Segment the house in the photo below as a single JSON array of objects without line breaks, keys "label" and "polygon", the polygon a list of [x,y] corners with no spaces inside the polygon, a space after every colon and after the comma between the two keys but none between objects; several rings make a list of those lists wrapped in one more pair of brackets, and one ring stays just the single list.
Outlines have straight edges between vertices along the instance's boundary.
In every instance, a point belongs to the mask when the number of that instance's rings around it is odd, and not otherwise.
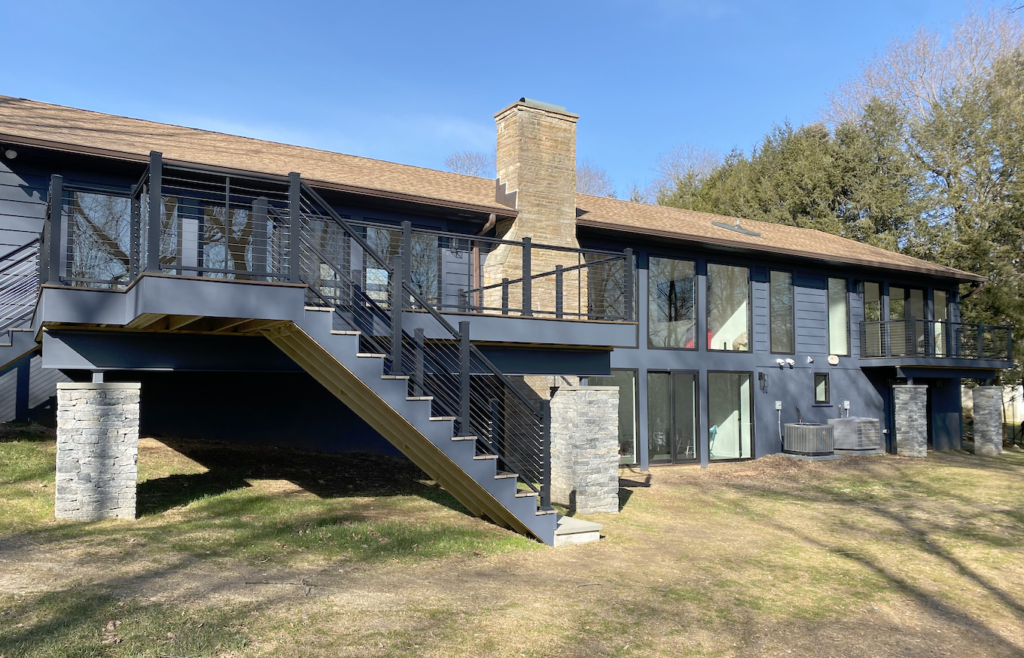
[{"label": "house", "polygon": [[[979,276],[816,231],[576,194],[575,113],[524,98],[497,112],[497,180],[490,180],[0,96],[0,229],[3,313],[4,413],[9,418],[55,412],[59,430],[57,514],[64,517],[134,516],[137,433],[288,442],[324,450],[398,451],[411,458],[474,513],[549,543],[570,542],[587,535],[554,513],[551,504],[575,496],[579,509],[616,511],[618,464],[640,467],[753,459],[781,451],[783,424],[857,416],[881,419],[886,450],[915,455],[961,447],[960,379],[991,380],[1013,363],[1010,329],[960,322],[959,293]],[[974,415],[992,416],[983,388]]]}]

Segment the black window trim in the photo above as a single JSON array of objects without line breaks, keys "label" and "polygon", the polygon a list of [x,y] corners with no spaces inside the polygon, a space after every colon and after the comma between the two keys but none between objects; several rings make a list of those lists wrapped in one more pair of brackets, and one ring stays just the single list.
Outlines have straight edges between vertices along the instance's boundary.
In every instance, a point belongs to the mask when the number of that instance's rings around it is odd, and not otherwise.
[{"label": "black window trim", "polygon": [[830,340],[830,315],[828,305],[828,296],[829,290],[828,281],[833,279],[845,281],[844,292],[846,300],[846,350],[845,354],[834,354],[839,357],[844,358],[852,356],[852,340],[851,317],[850,288],[850,277],[830,276],[826,276],[826,311],[825,315],[826,321],[826,347],[828,354],[832,355]]},{"label": "black window trim", "polygon": [[[647,259],[647,287],[645,304],[647,309],[645,323],[647,346],[647,350],[668,350],[673,351],[696,352],[700,350],[700,343],[701,327],[699,310],[700,306],[699,301],[700,287],[698,283],[700,276],[700,260],[696,258],[681,257],[649,253]],[[651,309],[650,296],[651,278],[651,266],[649,262],[653,259],[673,260],[694,263],[694,310],[694,347],[690,348],[683,347],[657,346],[653,345],[651,339],[651,323],[650,319]]]},{"label": "black window trim", "polygon": [[[709,326],[708,316],[710,312],[710,288],[711,282],[710,269],[711,265],[719,265],[746,269],[748,281],[747,316],[747,328],[748,346],[747,350],[732,350],[714,349],[707,344],[709,340],[709,330],[705,330],[702,337],[706,352],[729,353],[744,354],[753,352],[752,320],[753,302],[753,270],[752,266],[735,264],[726,262],[707,260],[705,264],[705,294],[707,301],[705,305],[705,324]],[[794,299],[794,313],[795,311],[795,297]]]},{"label": "black window trim", "polygon": [[[796,354],[796,324],[795,271],[771,268],[769,268],[768,279],[768,320],[769,352],[773,354],[792,355]],[[772,321],[771,282],[771,274],[774,272],[786,273],[790,275],[790,285],[792,292],[792,315],[793,319],[792,328],[791,342],[793,349],[787,352],[774,350],[772,342],[772,333],[773,325]]]},{"label": "black window trim", "polygon": [[[813,404],[820,406],[831,405],[831,391],[830,372],[824,371],[815,371],[813,374],[813,389],[812,394]],[[825,400],[817,400],[817,379],[819,375],[824,376],[825,380]]]}]

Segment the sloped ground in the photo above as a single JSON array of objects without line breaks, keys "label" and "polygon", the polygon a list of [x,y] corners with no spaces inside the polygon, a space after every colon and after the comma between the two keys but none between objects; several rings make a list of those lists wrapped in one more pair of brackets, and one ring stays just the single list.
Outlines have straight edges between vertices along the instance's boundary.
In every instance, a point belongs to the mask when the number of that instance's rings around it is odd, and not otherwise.
[{"label": "sloped ground", "polygon": [[283,449],[242,449],[199,442],[142,441],[138,521],[77,524],[52,521],[54,443],[45,433],[17,430],[0,439],[0,655],[5,656],[599,656],[1024,656],[1024,455],[1016,451],[994,459],[953,452],[915,460],[884,456],[815,464],[770,457],[751,463],[622,473],[622,514],[587,517],[605,524],[606,538],[599,543],[553,551],[468,516],[455,501],[403,460],[302,454]]}]

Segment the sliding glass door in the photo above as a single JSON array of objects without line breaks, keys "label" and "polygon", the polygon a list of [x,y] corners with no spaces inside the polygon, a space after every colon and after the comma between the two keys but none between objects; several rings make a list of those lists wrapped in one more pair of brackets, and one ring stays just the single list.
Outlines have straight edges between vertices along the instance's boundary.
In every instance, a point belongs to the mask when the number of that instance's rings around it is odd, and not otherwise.
[{"label": "sliding glass door", "polygon": [[753,415],[751,383],[752,375],[748,372],[708,372],[708,381],[709,460],[747,459],[752,457]]},{"label": "sliding glass door", "polygon": [[636,450],[637,438],[637,409],[636,370],[611,370],[611,377],[588,377],[588,386],[616,386],[619,390],[619,404],[618,408],[619,428],[619,454],[620,464],[626,464],[630,465],[638,463]]},{"label": "sliding glass door", "polygon": [[685,371],[648,372],[648,456],[651,464],[680,463],[691,462],[699,460],[698,421],[699,414],[697,373]]}]

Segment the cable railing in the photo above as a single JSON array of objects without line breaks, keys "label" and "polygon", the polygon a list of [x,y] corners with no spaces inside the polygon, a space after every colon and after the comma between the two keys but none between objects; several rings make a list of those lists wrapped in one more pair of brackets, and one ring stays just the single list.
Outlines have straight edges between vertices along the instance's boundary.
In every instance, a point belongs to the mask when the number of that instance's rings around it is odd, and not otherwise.
[{"label": "cable railing", "polygon": [[860,324],[861,358],[874,358],[908,356],[969,359],[1012,360],[1012,333],[1010,327],[983,324],[915,319],[906,320],[866,321]]},{"label": "cable railing", "polygon": [[36,239],[9,253],[0,260],[0,333],[25,325],[33,315],[39,290],[39,255],[40,239]]}]

